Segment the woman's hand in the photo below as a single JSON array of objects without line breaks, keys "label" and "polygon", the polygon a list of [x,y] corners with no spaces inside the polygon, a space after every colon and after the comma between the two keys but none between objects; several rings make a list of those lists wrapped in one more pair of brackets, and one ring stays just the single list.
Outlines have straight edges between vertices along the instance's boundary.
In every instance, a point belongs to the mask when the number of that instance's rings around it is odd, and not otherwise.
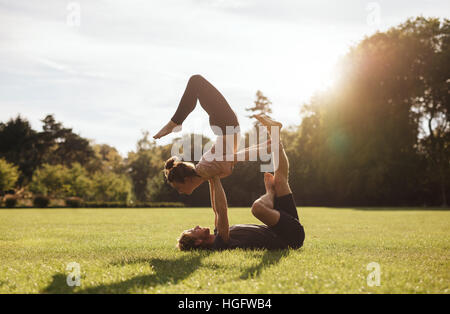
[{"label": "woman's hand", "polygon": [[177,125],[177,124],[170,120],[157,134],[153,136],[154,139],[158,139],[163,137],[173,132],[177,132],[181,131],[181,125]]}]

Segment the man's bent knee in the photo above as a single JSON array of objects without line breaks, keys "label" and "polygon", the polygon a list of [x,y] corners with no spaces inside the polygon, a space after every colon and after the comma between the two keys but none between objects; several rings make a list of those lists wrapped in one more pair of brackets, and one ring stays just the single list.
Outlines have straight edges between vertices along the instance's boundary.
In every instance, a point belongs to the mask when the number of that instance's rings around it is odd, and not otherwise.
[{"label": "man's bent knee", "polygon": [[253,215],[257,218],[260,216],[261,216],[262,212],[265,210],[264,206],[258,198],[253,204],[251,210]]}]

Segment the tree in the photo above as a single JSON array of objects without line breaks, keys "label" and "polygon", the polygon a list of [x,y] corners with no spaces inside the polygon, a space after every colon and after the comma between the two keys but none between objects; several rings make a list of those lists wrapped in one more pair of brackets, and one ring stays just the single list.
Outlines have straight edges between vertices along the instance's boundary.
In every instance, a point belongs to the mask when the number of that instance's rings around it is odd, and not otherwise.
[{"label": "tree", "polygon": [[421,133],[420,148],[429,161],[428,171],[436,180],[441,197],[441,203],[445,208],[448,204],[447,197],[447,184],[450,180],[450,103],[449,86],[450,50],[450,20],[446,19],[442,22],[437,19],[426,19],[421,17],[414,20],[409,20],[401,26],[401,32],[409,34],[417,42],[415,52],[417,56],[414,65],[417,69],[417,74],[420,84],[420,94],[413,99],[413,107],[418,114],[421,126]]},{"label": "tree", "polygon": [[[432,160],[427,157],[439,151],[441,156],[432,168],[445,174],[441,176],[448,179],[448,150],[444,154],[449,138],[441,135],[447,131],[447,122],[441,124],[446,127],[432,126],[431,138],[437,142],[438,137],[441,144],[434,146],[428,141],[418,141],[423,112],[417,108],[418,100],[424,106],[432,107],[444,121],[449,118],[445,108],[448,104],[448,89],[444,88],[446,75],[434,73],[427,74],[431,68],[447,69],[448,58],[435,56],[445,50],[448,54],[448,47],[443,42],[448,41],[442,30],[448,30],[448,19],[441,28],[438,20],[417,18],[385,32],[376,34],[365,39],[351,50],[343,59],[340,65],[340,79],[336,85],[327,91],[316,94],[305,108],[305,116],[299,129],[299,137],[293,139],[297,142],[288,150],[296,155],[295,180],[303,195],[334,204],[391,205],[402,205],[426,201],[424,197],[424,179],[437,175],[423,167],[423,157],[428,166]],[[430,94],[434,94],[434,106],[431,102]],[[443,195],[449,192],[443,187]],[[446,167],[438,168],[438,163]]]},{"label": "tree", "polygon": [[182,197],[177,193],[177,191],[166,183],[162,171],[160,174],[153,177],[148,180],[147,185],[147,191],[149,199],[153,202],[172,202],[181,201]]},{"label": "tree", "polygon": [[[272,103],[259,89],[256,94],[256,99],[254,102],[254,106],[249,108],[244,109],[247,111],[250,111],[251,113],[248,117],[252,118],[254,114],[268,114],[272,113],[271,107]],[[260,131],[258,127],[259,123],[260,122],[256,121],[254,123],[256,135],[257,140],[258,138],[258,143],[261,142],[265,141],[266,137],[265,137],[260,133]]]},{"label": "tree", "polygon": [[7,162],[4,158],[0,158],[0,192],[6,191],[7,190],[14,189],[16,184],[19,177],[19,172],[18,167],[12,164]]},{"label": "tree", "polygon": [[118,202],[126,202],[130,201],[132,194],[132,185],[130,181],[127,177],[123,175],[119,175],[112,172],[101,172],[94,175],[93,180],[93,194],[96,201],[100,201],[109,202],[113,201]]},{"label": "tree", "polygon": [[251,117],[255,114],[262,114],[260,113],[268,114],[272,113],[271,106],[272,102],[260,91],[258,90],[256,94],[256,99],[254,102],[254,106],[246,109],[246,111],[250,111],[252,114],[247,117]]},{"label": "tree", "polygon": [[92,150],[93,148],[94,155],[87,164],[86,167],[89,171],[89,172],[94,173],[100,171],[111,171],[118,174],[125,174],[126,170],[126,166],[124,160],[117,150],[113,147],[109,145],[105,144],[91,144]]},{"label": "tree", "polygon": [[150,200],[148,188],[149,180],[161,173],[164,164],[164,160],[161,155],[162,151],[158,149],[154,141],[152,142],[148,139],[149,133],[147,132],[143,132],[142,138],[137,141],[137,152],[129,152],[127,159],[128,172],[133,183],[134,193],[138,201],[145,202]]},{"label": "tree", "polygon": [[69,167],[66,177],[65,185],[67,190],[66,197],[70,197],[74,196],[79,197],[85,200],[89,200],[96,197],[93,190],[93,185],[94,185],[93,181],[89,176],[88,171],[84,168],[78,163],[73,163],[70,169]]},{"label": "tree", "polygon": [[120,175],[110,171],[98,172],[90,176],[86,169],[82,167],[79,163],[73,163],[71,168],[61,165],[53,165],[45,164],[35,171],[30,186],[30,191],[34,193],[55,198],[65,198],[75,196],[88,201],[114,202],[127,202],[131,199],[132,193],[132,186],[130,180],[124,175]]},{"label": "tree", "polygon": [[48,196],[54,198],[63,198],[75,196],[88,200],[94,197],[93,190],[93,184],[92,179],[88,176],[88,172],[79,163],[74,163],[71,168],[61,165],[55,165],[45,164],[36,170],[33,176],[29,187],[31,192],[41,195]]},{"label": "tree", "polygon": [[71,187],[69,186],[70,176],[69,169],[62,165],[55,165],[45,164],[35,171],[33,175],[32,180],[29,187],[31,192],[42,195],[57,198],[63,198],[69,196]]},{"label": "tree", "polygon": [[18,166],[20,173],[18,183],[21,185],[30,179],[35,169],[40,165],[43,152],[41,148],[37,144],[37,132],[32,129],[29,122],[19,115],[5,123],[0,123],[0,157],[5,159],[5,160]]},{"label": "tree", "polygon": [[48,115],[41,121],[44,123],[43,128],[43,132],[39,133],[40,144],[43,146],[46,153],[43,162],[51,164],[62,164],[68,166],[76,162],[84,166],[94,157],[94,152],[88,140],[72,132],[72,129],[64,128],[62,123],[56,121],[52,115]]},{"label": "tree", "polygon": [[95,156],[88,140],[83,138],[78,135],[73,133],[71,129],[64,128],[61,123],[55,121],[53,115],[48,115],[42,120],[43,124],[43,132],[38,132],[32,129],[28,121],[19,116],[4,123],[0,123],[0,156],[17,165],[20,170],[19,185],[27,184],[31,179],[34,171],[40,166],[45,163],[54,165],[61,164],[68,166],[77,162],[84,166]]}]

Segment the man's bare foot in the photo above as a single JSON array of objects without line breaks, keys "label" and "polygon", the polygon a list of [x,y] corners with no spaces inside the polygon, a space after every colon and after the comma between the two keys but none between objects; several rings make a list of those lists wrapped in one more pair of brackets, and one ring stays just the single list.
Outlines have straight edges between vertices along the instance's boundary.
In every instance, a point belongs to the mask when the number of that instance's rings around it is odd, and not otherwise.
[{"label": "man's bare foot", "polygon": [[177,124],[170,120],[157,134],[153,136],[154,139],[158,139],[163,137],[175,131],[176,132],[181,131],[181,125],[177,125]]},{"label": "man's bare foot", "polygon": [[258,114],[251,116],[255,118],[260,122],[260,123],[267,127],[269,131],[271,126],[279,127],[280,129],[283,127],[282,123],[279,122],[274,120],[268,116],[264,114]]},{"label": "man's bare foot", "polygon": [[270,173],[266,172],[265,174],[264,172],[264,182],[267,194],[268,193],[275,193],[274,180],[274,175],[273,175]]}]

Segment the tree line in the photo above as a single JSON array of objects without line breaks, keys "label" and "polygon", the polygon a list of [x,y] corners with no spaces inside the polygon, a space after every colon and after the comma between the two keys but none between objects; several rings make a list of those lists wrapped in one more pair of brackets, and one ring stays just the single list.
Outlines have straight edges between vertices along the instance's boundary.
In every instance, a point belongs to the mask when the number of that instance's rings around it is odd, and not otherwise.
[{"label": "tree line", "polygon": [[[447,206],[449,196],[450,174],[450,142],[449,99],[450,71],[450,20],[418,17],[407,21],[384,32],[379,32],[364,39],[352,48],[340,62],[337,72],[339,77],[334,85],[325,91],[316,93],[310,101],[302,105],[298,113],[299,123],[282,131],[282,139],[290,161],[290,182],[298,205],[363,206]],[[122,157],[113,146],[95,143],[78,135],[55,120],[54,115],[47,115],[42,121],[42,130],[35,131],[21,115],[0,124],[0,191],[13,190],[22,195],[43,195],[53,198],[77,197],[92,201],[149,202],[182,202],[190,206],[210,206],[208,184],[203,185],[190,196],[181,196],[165,182],[162,170],[164,161],[170,157],[171,145],[162,146],[149,139],[149,133],[145,131],[136,144],[136,149]],[[259,162],[237,163],[232,175],[222,181],[231,206],[249,206],[264,190]],[[254,104],[249,107],[248,111],[270,113],[274,105],[258,90]],[[204,145],[209,139],[203,138]]]}]

